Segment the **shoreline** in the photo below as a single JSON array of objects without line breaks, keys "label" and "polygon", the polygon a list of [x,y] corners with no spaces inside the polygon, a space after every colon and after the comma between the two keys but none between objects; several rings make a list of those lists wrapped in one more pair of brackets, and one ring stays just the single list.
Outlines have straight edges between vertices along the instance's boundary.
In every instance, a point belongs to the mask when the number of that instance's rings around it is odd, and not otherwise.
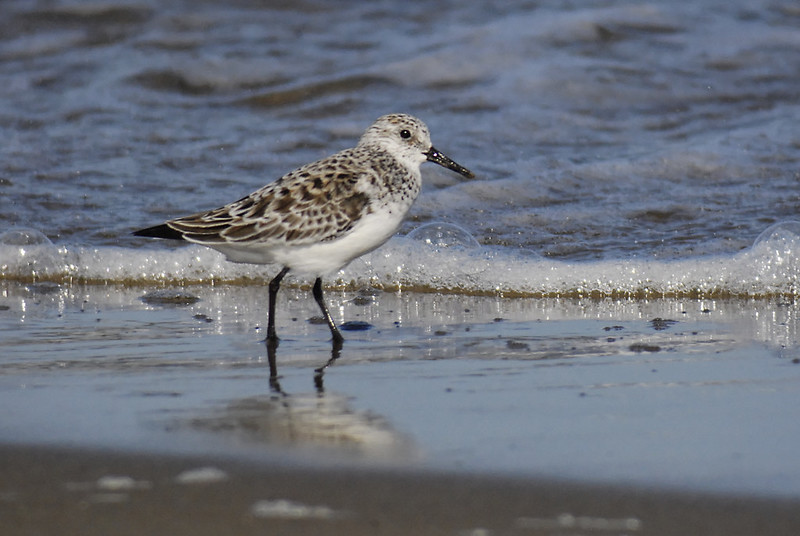
[{"label": "shoreline", "polygon": [[0,518],[19,535],[47,533],[95,535],[113,533],[118,535],[156,533],[181,535],[246,534],[338,534],[361,535],[402,534],[584,534],[588,533],[660,535],[780,535],[800,532],[800,500],[769,499],[690,492],[683,493],[647,488],[611,486],[529,478],[513,478],[466,473],[337,469],[315,469],[297,466],[271,467],[260,463],[203,456],[182,456],[5,444],[0,446]]}]

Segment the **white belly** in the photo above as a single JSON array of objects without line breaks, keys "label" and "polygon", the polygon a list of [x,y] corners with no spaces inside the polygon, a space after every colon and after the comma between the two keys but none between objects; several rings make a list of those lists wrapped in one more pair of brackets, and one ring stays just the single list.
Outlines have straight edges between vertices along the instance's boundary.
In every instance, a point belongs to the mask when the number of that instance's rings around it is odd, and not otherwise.
[{"label": "white belly", "polygon": [[290,243],[233,243],[208,245],[224,254],[230,262],[260,264],[278,264],[288,267],[294,272],[321,277],[337,271],[354,259],[377,248],[388,240],[396,231],[407,211],[385,210],[366,215],[346,234],[336,240],[295,246]]}]

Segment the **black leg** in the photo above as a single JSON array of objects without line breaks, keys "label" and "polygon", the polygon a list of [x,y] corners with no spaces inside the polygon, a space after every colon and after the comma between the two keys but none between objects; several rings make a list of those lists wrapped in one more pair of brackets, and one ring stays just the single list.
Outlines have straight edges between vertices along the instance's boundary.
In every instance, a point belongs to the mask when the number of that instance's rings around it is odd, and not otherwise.
[{"label": "black leg", "polygon": [[269,282],[269,295],[268,316],[267,341],[277,341],[278,339],[275,328],[275,314],[277,293],[280,287],[280,283],[284,277],[289,271],[289,267],[285,267]]},{"label": "black leg", "polygon": [[334,344],[341,345],[344,340],[330,315],[327,307],[324,301],[322,289],[322,281],[319,276],[315,281],[313,289],[313,295],[330,329],[333,339]]}]

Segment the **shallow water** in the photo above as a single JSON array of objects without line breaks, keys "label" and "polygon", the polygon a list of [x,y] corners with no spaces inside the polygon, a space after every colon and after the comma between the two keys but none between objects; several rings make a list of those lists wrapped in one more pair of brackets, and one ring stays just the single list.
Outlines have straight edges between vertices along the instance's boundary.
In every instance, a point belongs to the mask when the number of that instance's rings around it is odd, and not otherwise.
[{"label": "shallow water", "polygon": [[320,378],[313,371],[331,357],[328,327],[309,321],[318,314],[309,293],[288,290],[283,296],[285,309],[278,322],[277,378],[272,380],[262,333],[263,288],[198,286],[182,294],[185,304],[158,302],[144,289],[73,285],[58,287],[6,283],[0,305],[0,403],[6,410],[0,426],[0,441],[161,452],[215,454],[284,464],[366,466],[463,471],[644,485],[650,487],[776,496],[800,495],[800,462],[794,451],[799,438],[795,408],[800,375],[796,306],[763,300],[619,300],[515,299],[406,293],[331,293],[334,319],[368,322],[369,330],[345,331],[346,343],[336,362]]}]

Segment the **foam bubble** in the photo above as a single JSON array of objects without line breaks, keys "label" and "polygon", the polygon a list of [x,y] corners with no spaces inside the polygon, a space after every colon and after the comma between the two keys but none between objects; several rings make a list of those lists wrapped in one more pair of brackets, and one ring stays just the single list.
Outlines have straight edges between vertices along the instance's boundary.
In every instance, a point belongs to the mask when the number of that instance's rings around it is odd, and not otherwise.
[{"label": "foam bubble", "polygon": [[476,248],[480,247],[479,242],[467,231],[463,228],[454,224],[442,222],[436,222],[423,225],[414,230],[406,236],[410,239],[420,241],[428,245],[438,248],[460,247],[463,248]]},{"label": "foam bubble", "polygon": [[30,279],[53,277],[57,276],[61,270],[63,264],[59,250],[44,234],[34,229],[22,228],[13,228],[0,235],[0,277],[24,277]]},{"label": "foam bubble", "polygon": [[0,244],[16,246],[37,245],[52,245],[52,243],[46,235],[35,229],[23,228],[13,228],[0,234]]},{"label": "foam bubble", "polygon": [[745,255],[750,260],[753,282],[761,287],[766,286],[773,289],[778,293],[795,295],[800,293],[800,221],[785,221],[770,226],[758,236],[752,247]]},{"label": "foam bubble", "polygon": [[797,256],[800,251],[800,221],[789,220],[771,225],[758,236],[754,242],[753,249],[762,252],[780,250]]}]

